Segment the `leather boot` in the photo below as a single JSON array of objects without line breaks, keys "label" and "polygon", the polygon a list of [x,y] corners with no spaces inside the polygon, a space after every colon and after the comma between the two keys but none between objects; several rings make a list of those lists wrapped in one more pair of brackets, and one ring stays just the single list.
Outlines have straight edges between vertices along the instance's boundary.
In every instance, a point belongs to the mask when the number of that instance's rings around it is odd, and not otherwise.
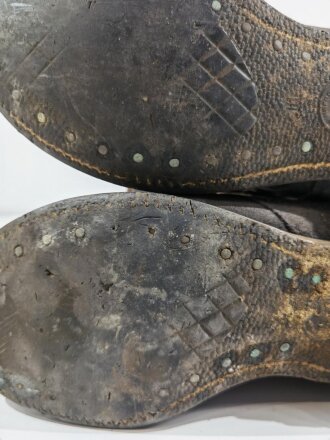
[{"label": "leather boot", "polygon": [[0,27],[2,31],[0,43],[0,102],[3,113],[24,134],[41,148],[63,161],[94,176],[125,186],[160,192],[196,194],[251,190],[255,188],[306,181],[330,179],[330,84],[329,80],[330,30],[304,26],[289,19],[261,0],[161,0],[84,1],[68,0],[32,0],[25,4],[4,0],[0,4]]},{"label": "leather boot", "polygon": [[330,202],[274,203],[254,197],[226,197],[201,201],[144,193],[123,193],[87,197],[61,202],[34,212],[8,225],[0,231],[0,389],[10,399],[59,420],[98,427],[127,428],[151,424],[176,415],[227,389],[253,379],[278,375],[304,378],[330,383]]}]

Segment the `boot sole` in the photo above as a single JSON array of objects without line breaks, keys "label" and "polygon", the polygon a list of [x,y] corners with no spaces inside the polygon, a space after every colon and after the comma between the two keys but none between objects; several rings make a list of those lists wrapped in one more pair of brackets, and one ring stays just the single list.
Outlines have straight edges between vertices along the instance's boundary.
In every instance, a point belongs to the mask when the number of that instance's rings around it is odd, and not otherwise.
[{"label": "boot sole", "polygon": [[2,229],[0,235],[0,380],[1,392],[9,399],[60,420],[84,425],[117,428],[137,427],[161,421],[184,411],[227,389],[253,379],[270,376],[291,376],[330,383],[330,250],[329,243],[300,238],[215,207],[169,196],[134,193],[83,198],[59,203],[32,213]]},{"label": "boot sole", "polygon": [[142,7],[141,0],[97,2],[52,1],[52,7],[46,7],[44,0],[36,0],[23,7],[4,0],[1,7],[0,23],[5,35],[1,42],[0,57],[2,61],[0,101],[5,115],[25,135],[44,150],[72,166],[95,176],[121,185],[155,191],[178,193],[199,193],[250,189],[255,187],[305,181],[330,179],[330,86],[329,77],[330,31],[301,25],[287,18],[261,0],[187,0],[183,2],[144,0]]}]

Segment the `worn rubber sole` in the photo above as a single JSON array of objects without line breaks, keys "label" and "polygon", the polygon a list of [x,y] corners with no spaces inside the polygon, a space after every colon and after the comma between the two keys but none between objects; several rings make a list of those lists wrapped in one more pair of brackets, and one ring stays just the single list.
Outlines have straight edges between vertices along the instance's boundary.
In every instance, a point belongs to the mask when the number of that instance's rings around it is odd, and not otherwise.
[{"label": "worn rubber sole", "polygon": [[307,27],[290,20],[261,0],[186,0],[182,2],[175,0],[134,0],[101,2],[80,0],[32,0],[25,4],[2,0],[0,8],[0,82],[0,100],[3,112],[18,129],[44,150],[67,163],[92,175],[126,186],[156,191],[184,193],[209,193],[226,190],[245,190],[255,187],[305,181],[330,179],[330,80],[329,76],[330,30]]},{"label": "worn rubber sole", "polygon": [[299,377],[330,383],[330,243],[300,238],[206,204],[168,196],[135,193],[82,198],[60,203],[28,215],[0,231],[0,391],[9,399],[61,420],[85,425],[124,428],[146,425],[174,416],[231,387],[256,378],[275,375]]}]

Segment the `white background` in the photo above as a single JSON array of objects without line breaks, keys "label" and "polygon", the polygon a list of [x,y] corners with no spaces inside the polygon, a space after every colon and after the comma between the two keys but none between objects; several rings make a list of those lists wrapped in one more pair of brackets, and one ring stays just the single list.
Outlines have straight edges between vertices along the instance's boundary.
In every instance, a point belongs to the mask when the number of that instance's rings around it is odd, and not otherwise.
[{"label": "white background", "polygon": [[[0,440],[59,439],[111,438],[117,436],[122,438],[167,437],[173,438],[213,436],[224,438],[247,438],[264,437],[278,438],[286,436],[293,438],[322,438],[330,440],[330,386],[299,381],[274,379],[269,381],[245,385],[216,398],[207,404],[191,412],[165,424],[143,431],[116,432],[73,427],[47,421],[24,414],[0,397]],[[4,118],[0,116],[0,225],[38,207],[66,198],[95,193],[121,191],[126,190],[92,178],[65,165],[41,151],[16,132]],[[330,0],[267,0],[275,7],[291,17],[306,24],[322,27],[330,27]]]}]

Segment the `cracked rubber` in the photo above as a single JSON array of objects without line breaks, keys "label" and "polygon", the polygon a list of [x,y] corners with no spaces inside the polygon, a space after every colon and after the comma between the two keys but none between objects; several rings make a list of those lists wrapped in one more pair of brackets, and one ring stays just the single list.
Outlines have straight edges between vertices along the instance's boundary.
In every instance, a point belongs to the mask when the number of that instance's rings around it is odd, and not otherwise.
[{"label": "cracked rubber", "polygon": [[14,3],[4,0],[0,4],[0,101],[3,113],[23,133],[44,150],[72,166],[100,178],[129,187],[176,193],[209,193],[227,190],[244,190],[258,187],[306,181],[330,179],[330,87],[329,70],[330,30],[307,27],[290,20],[261,0],[226,0],[219,11],[212,0],[162,0],[91,1],[79,0],[32,0],[27,3]]},{"label": "cracked rubber", "polygon": [[207,204],[161,195],[134,193],[87,197],[59,203],[32,213],[6,226],[0,233],[0,385],[3,395],[14,401],[57,419],[85,425],[120,428],[136,427],[157,422],[180,413],[233,386],[257,378],[276,375],[300,377],[330,383],[330,286],[329,243],[292,235]]}]

